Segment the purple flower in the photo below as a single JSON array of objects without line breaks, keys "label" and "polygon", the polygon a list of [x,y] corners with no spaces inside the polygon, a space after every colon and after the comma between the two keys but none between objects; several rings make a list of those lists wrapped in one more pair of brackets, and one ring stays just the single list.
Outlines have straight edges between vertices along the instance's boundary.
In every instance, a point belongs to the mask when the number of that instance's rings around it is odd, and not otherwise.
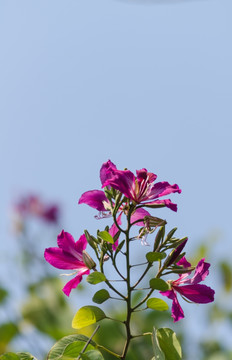
[{"label": "purple flower", "polygon": [[80,237],[78,241],[75,241],[71,234],[63,231],[58,235],[57,240],[58,247],[54,247],[45,249],[44,256],[47,262],[48,262],[53,266],[59,269],[75,270],[73,273],[64,275],[77,275],[65,285],[62,291],[68,296],[73,288],[76,288],[82,279],[82,275],[91,273],[89,269],[86,265],[83,259],[83,253],[87,245],[87,240],[84,234]]},{"label": "purple flower", "polygon": [[[172,300],[172,316],[175,322],[179,321],[180,319],[184,318],[184,313],[178,301],[177,296],[178,292],[182,297],[187,299],[195,303],[208,303],[214,301],[214,290],[207,286],[198,283],[204,280],[209,273],[210,264],[205,262],[204,258],[200,260],[195,269],[195,272],[192,278],[189,278],[191,271],[187,273],[180,275],[178,279],[174,281],[169,281],[171,289],[164,292],[160,292],[163,296],[167,296],[168,298]],[[183,257],[176,265],[182,266],[185,268],[191,267],[191,264]]]},{"label": "purple flower", "polygon": [[177,205],[173,203],[168,199],[160,200],[157,198],[176,192],[181,193],[181,191],[177,184],[171,185],[167,182],[160,182],[153,184],[157,177],[155,174],[149,172],[148,173],[146,169],[136,170],[137,177],[131,171],[127,170],[118,170],[112,167],[110,173],[107,173],[107,177],[105,181],[102,185],[103,187],[110,186],[124,194],[127,198],[131,200],[137,204],[150,205],[156,205],[157,207],[161,207],[166,206],[172,210],[177,211]]},{"label": "purple flower", "polygon": [[20,217],[24,218],[28,216],[34,216],[43,220],[49,223],[56,223],[58,222],[60,209],[59,208],[56,204],[45,204],[38,196],[32,195],[28,195],[20,200],[15,206],[16,213],[17,212],[20,216]]},{"label": "purple flower", "polygon": [[[106,196],[103,190],[91,190],[84,193],[83,193],[78,202],[80,204],[84,203],[96,209],[100,212],[100,215],[96,218],[107,217],[111,215],[108,210],[106,205],[110,203]],[[116,167],[109,159],[107,162],[103,164],[100,170],[100,179],[102,184],[110,177],[112,176],[112,171],[117,168]]]}]

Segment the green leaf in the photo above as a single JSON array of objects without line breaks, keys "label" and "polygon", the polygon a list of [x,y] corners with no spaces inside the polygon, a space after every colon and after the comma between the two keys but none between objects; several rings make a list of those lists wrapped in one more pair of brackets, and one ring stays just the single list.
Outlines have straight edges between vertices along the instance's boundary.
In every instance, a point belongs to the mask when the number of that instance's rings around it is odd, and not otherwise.
[{"label": "green leaf", "polygon": [[148,262],[152,263],[152,262],[161,260],[165,258],[166,256],[167,255],[163,252],[159,253],[161,252],[148,252],[146,255],[146,257],[148,261]]},{"label": "green leaf", "polygon": [[157,336],[155,329],[156,328],[153,328],[152,337],[152,343],[154,354],[155,355],[153,359],[152,357],[152,360],[165,360],[165,356],[162,350],[161,349],[158,341]]},{"label": "green leaf", "polygon": [[158,278],[155,278],[151,279],[149,283],[151,288],[155,290],[156,288],[156,290],[165,291],[169,289],[169,285],[163,280]]},{"label": "green leaf", "polygon": [[[76,359],[83,349],[85,345],[86,342],[82,341],[76,341],[70,344],[66,347],[62,357],[65,357],[71,359]],[[90,343],[87,348],[89,350],[90,350],[94,349],[94,345],[93,347]]]},{"label": "green leaf", "polygon": [[5,299],[7,297],[8,293],[4,288],[0,288],[0,303],[2,303]]},{"label": "green leaf", "polygon": [[110,294],[109,293],[106,289],[102,289],[102,290],[97,291],[94,295],[92,299],[92,301],[98,304],[100,304],[104,302],[110,298]]},{"label": "green leaf", "polygon": [[182,358],[182,352],[180,344],[174,331],[168,328],[161,328],[156,331],[157,338],[161,349],[165,355],[165,360],[181,360]]},{"label": "green leaf", "polygon": [[7,352],[9,353],[6,353],[0,356],[0,360],[20,360],[20,359],[17,355],[17,354],[11,352]]},{"label": "green leaf", "polygon": [[[84,345],[88,340],[89,342],[89,338],[85,336],[80,334],[75,334],[77,335],[72,335],[66,336],[57,342],[51,349],[48,355],[47,360],[56,360],[64,358],[63,356],[66,350],[69,354],[73,351],[73,347],[69,348],[70,345],[74,343],[77,349],[79,350],[79,346],[78,343],[80,343],[83,345],[80,351],[79,352],[83,349]],[[91,348],[96,346],[95,342],[91,340],[89,345],[88,345],[87,349],[91,349]],[[66,358],[68,357],[66,352]],[[76,354],[79,355],[79,354],[80,353]]]},{"label": "green leaf", "polygon": [[0,325],[0,342],[6,344],[8,344],[17,334],[18,336],[18,328],[15,324],[11,323],[4,323]]},{"label": "green leaf", "polygon": [[17,352],[17,356],[21,359],[19,360],[36,360],[36,358],[34,356],[27,352],[26,353],[24,352]]},{"label": "green leaf", "polygon": [[88,277],[86,279],[87,283],[88,281],[89,283],[94,285],[105,281],[106,279],[106,278],[104,274],[100,272],[95,271],[88,275]]},{"label": "green leaf", "polygon": [[81,355],[81,359],[86,360],[104,360],[103,356],[102,355],[99,351],[95,350],[91,350],[86,352],[82,354]]},{"label": "green leaf", "polygon": [[95,306],[85,306],[78,310],[73,319],[72,323],[72,327],[76,329],[80,329],[87,326],[91,325],[105,318],[106,318],[106,316],[104,312],[99,308]]},{"label": "green leaf", "polygon": [[147,302],[147,307],[151,309],[160,311],[164,311],[168,310],[168,305],[164,300],[157,298],[150,298]]},{"label": "green leaf", "polygon": [[102,240],[108,242],[112,244],[114,244],[114,240],[112,236],[106,231],[102,231],[98,233],[98,237]]}]

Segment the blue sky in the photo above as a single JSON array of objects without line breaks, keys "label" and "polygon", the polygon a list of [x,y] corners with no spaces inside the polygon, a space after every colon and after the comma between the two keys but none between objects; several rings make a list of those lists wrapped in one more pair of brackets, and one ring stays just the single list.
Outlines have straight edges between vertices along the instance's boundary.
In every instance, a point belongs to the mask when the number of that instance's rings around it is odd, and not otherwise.
[{"label": "blue sky", "polygon": [[217,250],[222,254],[230,246],[231,218],[230,198],[231,178],[231,108],[232,58],[231,41],[232,25],[231,20],[232,0],[200,0],[196,1],[158,0],[42,0],[2,0],[0,4],[0,117],[1,121],[0,148],[2,171],[1,219],[0,223],[2,243],[5,248],[9,237],[9,206],[19,193],[36,192],[48,200],[57,200],[64,205],[64,227],[78,238],[84,227],[95,229],[94,211],[84,205],[77,206],[78,197],[86,190],[100,188],[99,170],[102,163],[110,159],[120,168],[128,167],[132,171],[145,167],[158,175],[158,179],[176,183],[182,188],[182,194],[171,197],[178,203],[178,214],[161,208],[156,215],[167,219],[171,226],[177,226],[180,236],[189,235],[188,249],[194,248],[196,242],[218,230],[221,242]]}]

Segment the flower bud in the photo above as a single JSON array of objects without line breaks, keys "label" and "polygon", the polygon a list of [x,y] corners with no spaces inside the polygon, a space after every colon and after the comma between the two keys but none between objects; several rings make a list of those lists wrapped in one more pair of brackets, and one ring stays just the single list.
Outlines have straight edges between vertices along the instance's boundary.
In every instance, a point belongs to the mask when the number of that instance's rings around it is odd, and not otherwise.
[{"label": "flower bud", "polygon": [[84,249],[82,253],[83,261],[85,264],[90,270],[95,268],[96,267],[96,263],[94,261],[90,256]]}]

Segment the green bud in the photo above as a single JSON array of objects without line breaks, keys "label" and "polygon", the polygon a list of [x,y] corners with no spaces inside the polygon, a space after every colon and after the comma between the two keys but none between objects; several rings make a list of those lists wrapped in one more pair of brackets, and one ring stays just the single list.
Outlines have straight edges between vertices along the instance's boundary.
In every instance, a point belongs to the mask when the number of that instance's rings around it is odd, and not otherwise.
[{"label": "green bud", "polygon": [[172,238],[172,237],[176,231],[177,229],[177,227],[176,227],[172,229],[167,235],[165,239],[165,243],[170,241]]},{"label": "green bud", "polygon": [[88,243],[95,251],[97,248],[96,239],[92,236],[91,236],[87,230],[84,230],[84,232]]},{"label": "green bud", "polygon": [[165,225],[161,227],[160,228],[156,236],[153,249],[153,252],[155,252],[158,248],[160,244],[161,241],[162,243],[165,233]]},{"label": "green bud", "polygon": [[172,268],[172,271],[173,273],[182,274],[186,273],[191,272],[196,268],[192,266],[193,267],[183,268],[178,268],[180,269],[176,268]]},{"label": "green bud", "polygon": [[88,254],[84,249],[82,253],[83,261],[85,264],[90,270],[95,268],[96,266],[96,264],[89,254]]}]

